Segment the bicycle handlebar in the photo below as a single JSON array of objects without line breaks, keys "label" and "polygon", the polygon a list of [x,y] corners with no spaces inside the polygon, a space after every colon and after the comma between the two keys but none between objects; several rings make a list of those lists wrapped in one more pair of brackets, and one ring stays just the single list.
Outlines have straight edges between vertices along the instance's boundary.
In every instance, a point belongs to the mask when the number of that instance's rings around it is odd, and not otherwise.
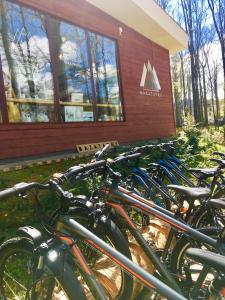
[{"label": "bicycle handlebar", "polygon": [[15,189],[16,188],[9,188],[7,189],[6,189],[2,191],[0,191],[0,199],[5,199],[9,198],[13,196],[17,193]]},{"label": "bicycle handlebar", "polygon": [[61,181],[68,180],[72,177],[73,177],[81,173],[94,169],[97,169],[106,166],[106,161],[104,160],[100,160],[102,161],[97,161],[93,163],[88,164],[83,166],[76,166],[72,167],[69,169],[59,178],[57,179]]},{"label": "bicycle handlebar", "polygon": [[[94,172],[101,169],[102,168],[107,166],[110,167],[117,164],[117,163],[126,162],[127,162],[132,159],[136,159],[140,157],[141,155],[141,153],[132,153],[134,154],[124,155],[118,156],[118,157],[112,160],[108,159],[109,160],[104,160],[98,161],[82,166],[76,166],[72,167],[65,172],[65,173],[60,176],[57,176],[57,178],[55,178],[59,183],[63,183],[66,180],[70,180],[70,178],[75,177],[80,174],[89,171],[93,171]],[[113,170],[110,171],[110,168],[108,168],[109,173],[113,173]],[[88,177],[91,174],[87,174]]]},{"label": "bicycle handlebar", "polygon": [[7,190],[0,191],[0,199],[6,199],[12,197],[29,190],[35,188],[43,189],[47,189],[49,188],[49,184],[30,183],[28,183],[22,182],[24,183],[20,183],[11,188],[5,189]]},{"label": "bicycle handlebar", "polygon": [[[118,163],[125,162],[127,162],[132,159],[136,159],[140,157],[142,155],[140,152],[136,152],[138,150],[151,149],[154,147],[159,147],[155,145],[146,145],[148,146],[137,147],[134,149],[135,153],[129,154],[124,154],[118,157],[111,161],[103,160],[98,161],[82,166],[76,166],[72,167],[69,169],[63,174],[56,179],[57,181],[62,183],[63,181],[68,180],[72,177],[74,177],[81,173],[85,173],[87,171],[95,170],[108,166],[114,165]],[[17,195],[26,191],[34,188],[43,189],[47,189],[51,186],[49,184],[31,183],[19,183],[13,187],[2,191],[0,191],[0,199],[5,199]],[[109,144],[107,144],[102,150],[100,154],[104,152],[109,148]],[[225,160],[224,162],[224,167],[225,165]]]},{"label": "bicycle handlebar", "polygon": [[135,153],[127,155],[122,155],[115,158],[110,164],[113,164],[111,165],[118,163],[127,161],[125,162],[127,162],[132,159],[136,159],[140,157],[141,155],[141,153]]}]

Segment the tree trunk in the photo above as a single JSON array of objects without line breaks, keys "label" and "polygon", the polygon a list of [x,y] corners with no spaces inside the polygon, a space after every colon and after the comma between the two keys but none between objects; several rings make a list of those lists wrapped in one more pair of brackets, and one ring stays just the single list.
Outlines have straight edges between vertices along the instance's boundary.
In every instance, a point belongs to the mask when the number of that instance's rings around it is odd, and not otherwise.
[{"label": "tree trunk", "polygon": [[216,111],[217,119],[219,119],[221,115],[220,114],[220,106],[218,94],[218,77],[217,70],[216,68],[214,75],[214,89],[216,104]]},{"label": "tree trunk", "polygon": [[9,40],[7,29],[6,11],[5,6],[3,1],[0,1],[0,7],[2,23],[2,40],[9,69],[12,89],[14,95],[10,95],[13,97],[18,97],[19,92],[18,87],[16,76],[15,72],[14,61],[11,55],[10,49]]},{"label": "tree trunk", "polygon": [[60,23],[57,19],[50,18],[50,22],[49,23],[51,27],[51,31],[53,39],[53,54],[52,52],[53,60],[56,62],[55,65],[56,74],[58,78],[59,87],[60,95],[61,100],[67,101],[68,99],[68,86],[65,71],[65,64],[62,58],[61,57],[62,53],[61,52],[62,41],[60,33]]},{"label": "tree trunk", "polygon": [[204,109],[204,113],[205,123],[208,127],[208,110],[207,95],[206,84],[205,71],[205,67],[203,67],[202,78],[203,76],[203,93]]},{"label": "tree trunk", "polygon": [[24,8],[20,7],[20,12],[23,28],[25,31],[25,36],[27,52],[27,61],[26,65],[27,73],[27,81],[31,98],[35,98],[36,94],[35,85],[33,75],[33,65],[30,48],[29,39],[28,37],[29,33],[28,29],[27,28],[24,14],[23,9]]},{"label": "tree trunk", "polygon": [[185,116],[187,115],[187,111],[189,110],[187,102],[187,97],[186,90],[185,79],[184,64],[183,56],[181,52],[179,53],[181,64],[181,76],[183,91],[183,96],[184,108],[184,112]]}]

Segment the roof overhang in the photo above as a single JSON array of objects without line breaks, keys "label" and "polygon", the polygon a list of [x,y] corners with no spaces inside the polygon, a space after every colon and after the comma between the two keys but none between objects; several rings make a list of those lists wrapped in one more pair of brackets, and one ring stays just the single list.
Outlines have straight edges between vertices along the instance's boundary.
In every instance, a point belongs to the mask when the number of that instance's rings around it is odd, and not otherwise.
[{"label": "roof overhang", "polygon": [[151,40],[163,47],[169,50],[171,54],[175,53],[183,49],[187,48],[188,44],[188,36],[186,32],[153,0],[86,0],[109,15],[113,17],[136,31]]}]

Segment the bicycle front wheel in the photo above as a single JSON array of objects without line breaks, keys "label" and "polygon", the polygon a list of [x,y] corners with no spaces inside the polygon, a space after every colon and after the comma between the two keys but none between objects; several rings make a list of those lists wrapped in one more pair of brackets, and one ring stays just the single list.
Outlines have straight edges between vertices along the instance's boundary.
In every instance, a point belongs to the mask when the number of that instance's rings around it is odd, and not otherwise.
[{"label": "bicycle front wheel", "polygon": [[78,280],[75,278],[74,273],[66,263],[63,263],[63,273],[61,266],[57,263],[56,265],[52,264],[46,265],[43,275],[37,282],[32,282],[33,274],[33,254],[34,248],[31,240],[23,237],[19,237],[8,240],[0,246],[0,300],[24,300],[28,299],[33,300],[81,300],[85,299],[82,288]]}]

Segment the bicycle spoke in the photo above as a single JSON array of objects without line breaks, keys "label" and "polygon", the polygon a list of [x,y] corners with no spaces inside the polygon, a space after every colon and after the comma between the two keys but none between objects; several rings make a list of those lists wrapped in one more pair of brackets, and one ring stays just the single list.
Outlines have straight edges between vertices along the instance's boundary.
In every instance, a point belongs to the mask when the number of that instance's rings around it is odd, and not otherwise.
[{"label": "bicycle spoke", "polygon": [[27,291],[26,287],[24,286],[19,282],[11,276],[10,277],[10,273],[9,275],[8,273],[4,271],[4,274],[9,277],[12,281],[16,283],[25,291]]}]

